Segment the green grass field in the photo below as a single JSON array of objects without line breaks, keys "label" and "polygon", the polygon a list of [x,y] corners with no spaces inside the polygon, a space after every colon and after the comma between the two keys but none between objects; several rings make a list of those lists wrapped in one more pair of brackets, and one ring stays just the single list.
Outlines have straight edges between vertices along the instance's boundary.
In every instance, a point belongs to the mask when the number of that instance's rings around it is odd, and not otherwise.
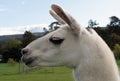
[{"label": "green grass field", "polygon": [[[72,70],[68,68],[64,67],[56,67],[52,68],[54,67],[50,68],[52,67],[48,68],[44,68],[34,71],[27,73],[21,73],[20,75],[19,70],[19,65],[17,64],[13,66],[6,64],[0,64],[0,81],[74,81],[73,78],[72,74]],[[119,68],[120,66],[120,60],[117,61]]]},{"label": "green grass field", "polygon": [[17,64],[13,66],[6,64],[0,64],[0,81],[73,81],[72,72],[72,70],[68,68],[64,67],[56,67],[52,68],[54,67],[47,68],[43,68],[39,70],[33,71],[32,72],[19,74],[19,68],[18,64]]}]

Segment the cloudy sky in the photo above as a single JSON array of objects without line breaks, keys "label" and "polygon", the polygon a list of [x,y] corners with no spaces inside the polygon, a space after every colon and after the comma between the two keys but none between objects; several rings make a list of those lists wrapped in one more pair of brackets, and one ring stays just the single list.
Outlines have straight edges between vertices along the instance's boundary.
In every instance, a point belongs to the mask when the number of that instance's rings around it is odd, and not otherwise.
[{"label": "cloudy sky", "polygon": [[92,19],[97,21],[100,25],[101,26],[105,26],[109,21],[109,17],[114,15],[120,18],[120,0],[0,0],[0,35],[13,34],[19,33],[23,33],[26,30],[39,29],[40,32],[42,28],[40,27],[44,27],[46,26],[52,22],[55,21],[49,14],[50,5],[53,3],[56,3],[63,7],[63,8],[79,21],[81,25],[86,26],[87,26],[88,20]]}]

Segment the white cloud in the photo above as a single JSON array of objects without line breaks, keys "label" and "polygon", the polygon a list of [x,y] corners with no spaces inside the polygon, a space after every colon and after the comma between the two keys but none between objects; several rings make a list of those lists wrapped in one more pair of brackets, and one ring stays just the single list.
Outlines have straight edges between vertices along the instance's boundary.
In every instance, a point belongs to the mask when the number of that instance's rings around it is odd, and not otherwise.
[{"label": "white cloud", "polygon": [[9,35],[18,34],[22,34],[27,30],[28,31],[35,32],[39,32],[37,31],[42,32],[43,27],[48,27],[48,25],[46,24],[37,24],[35,25],[28,25],[24,26],[10,27],[0,27],[0,35]]},{"label": "white cloud", "polygon": [[0,28],[0,35],[5,35],[18,34],[22,34],[22,33],[19,29],[15,28],[6,28],[2,27],[4,28]]}]

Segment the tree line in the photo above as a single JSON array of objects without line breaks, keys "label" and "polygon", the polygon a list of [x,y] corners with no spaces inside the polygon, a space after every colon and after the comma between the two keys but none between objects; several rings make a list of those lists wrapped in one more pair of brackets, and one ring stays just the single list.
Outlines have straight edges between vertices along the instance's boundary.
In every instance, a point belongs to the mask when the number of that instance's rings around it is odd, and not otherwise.
[{"label": "tree line", "polygon": [[116,58],[116,59],[120,59],[120,19],[119,18],[115,16],[111,16],[110,18],[110,22],[104,27],[100,27],[97,25],[99,25],[96,21],[90,20],[89,19],[88,27],[91,27],[101,36],[111,49],[113,51]]},{"label": "tree line", "polygon": [[[110,18],[110,22],[104,27],[100,27],[99,24],[99,22],[98,24],[95,20],[94,22],[91,18],[88,22],[88,28],[93,28],[105,41],[114,53],[116,58],[116,59],[120,59],[120,20],[119,18],[115,16],[111,16]],[[9,61],[9,59],[13,59],[14,61],[19,62],[21,58],[22,54],[21,56],[21,49],[27,45],[32,41],[38,38],[38,36],[36,36],[29,31],[27,31],[22,35],[22,39],[20,40],[18,40],[14,38],[8,41],[6,45],[4,45],[0,44],[0,58],[2,58],[1,62],[5,62],[5,63]],[[55,21],[56,22],[52,22],[49,26],[49,29],[43,28],[44,32],[43,31],[44,35],[48,34],[48,33],[53,31],[59,28],[60,27],[60,23]]]},{"label": "tree line", "polygon": [[0,44],[0,50],[1,58],[1,62],[4,62],[5,63],[9,61],[9,58],[11,61],[11,59],[17,62],[19,62],[21,58],[22,54],[21,53],[21,49],[31,42],[32,41],[36,39],[37,37],[29,31],[25,31],[25,33],[23,35],[21,40],[19,40],[15,38],[10,39],[7,43],[7,44],[4,45]]}]

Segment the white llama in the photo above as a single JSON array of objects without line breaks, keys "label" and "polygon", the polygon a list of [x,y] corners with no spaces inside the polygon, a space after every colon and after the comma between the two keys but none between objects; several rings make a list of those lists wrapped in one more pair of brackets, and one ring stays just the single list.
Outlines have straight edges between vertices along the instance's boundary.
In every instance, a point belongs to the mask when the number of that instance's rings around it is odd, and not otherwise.
[{"label": "white llama", "polygon": [[85,28],[80,26],[80,25],[72,16],[65,12],[64,12],[62,8],[55,4],[54,3],[51,7],[50,14],[57,20],[61,23],[61,27],[55,31],[48,34],[40,38],[39,38],[31,43],[22,50],[23,55],[22,59],[25,64],[31,67],[36,66],[36,65],[41,67],[58,66],[65,66],[69,67],[73,69],[73,73],[74,75],[75,81],[120,81],[118,68],[113,54],[110,49],[107,45],[96,32],[92,29],[85,29]]}]

